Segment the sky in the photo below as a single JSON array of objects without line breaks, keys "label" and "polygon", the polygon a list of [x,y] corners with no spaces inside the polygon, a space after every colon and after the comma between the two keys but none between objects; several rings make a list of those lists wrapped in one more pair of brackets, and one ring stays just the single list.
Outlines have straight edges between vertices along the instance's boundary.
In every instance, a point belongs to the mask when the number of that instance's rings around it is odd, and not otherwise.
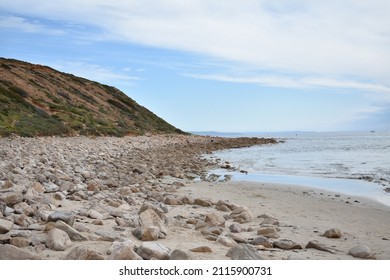
[{"label": "sky", "polygon": [[251,132],[294,131],[390,130],[390,1],[386,0],[239,0],[76,0],[0,0],[0,57],[13,58],[33,63],[47,65],[58,70],[117,87],[139,103],[182,130],[189,131]]}]

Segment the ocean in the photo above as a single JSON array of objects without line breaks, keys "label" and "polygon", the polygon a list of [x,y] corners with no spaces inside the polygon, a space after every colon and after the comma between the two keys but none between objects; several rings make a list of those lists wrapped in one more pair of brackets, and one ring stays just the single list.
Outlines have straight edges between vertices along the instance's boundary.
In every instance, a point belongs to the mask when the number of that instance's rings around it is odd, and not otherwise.
[{"label": "ocean", "polygon": [[371,198],[390,206],[390,193],[385,191],[390,185],[390,132],[296,132],[292,133],[277,133],[234,135],[235,137],[242,136],[272,137],[281,141],[277,144],[219,151],[205,157],[212,159],[220,158],[222,162],[229,162],[232,166],[248,172],[247,174],[239,172],[231,172],[221,169],[212,172],[221,175],[232,175],[234,180],[244,180],[273,183],[281,183],[308,186],[351,195],[356,195]]}]

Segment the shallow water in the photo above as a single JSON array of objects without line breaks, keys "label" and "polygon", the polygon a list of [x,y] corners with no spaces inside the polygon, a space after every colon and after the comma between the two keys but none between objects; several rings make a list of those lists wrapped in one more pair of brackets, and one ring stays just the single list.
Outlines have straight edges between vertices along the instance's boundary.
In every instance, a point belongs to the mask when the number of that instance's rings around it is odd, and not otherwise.
[{"label": "shallow water", "polygon": [[234,178],[255,181],[291,184],[317,187],[327,190],[372,198],[390,206],[390,193],[386,193],[384,189],[390,186],[390,133],[363,133],[340,132],[336,133],[305,133],[277,135],[268,134],[263,136],[276,137],[285,142],[274,145],[259,146],[242,149],[227,150],[214,153],[208,158],[218,158],[242,170],[248,171],[248,175],[240,174],[234,174]]}]

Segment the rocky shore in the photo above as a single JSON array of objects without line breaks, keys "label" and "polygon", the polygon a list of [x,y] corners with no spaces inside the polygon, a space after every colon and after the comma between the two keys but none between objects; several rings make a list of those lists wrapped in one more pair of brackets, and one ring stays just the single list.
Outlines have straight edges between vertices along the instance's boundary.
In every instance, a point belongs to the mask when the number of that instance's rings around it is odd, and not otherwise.
[{"label": "rocky shore", "polygon": [[[185,232],[187,236],[199,234],[206,240],[220,244],[220,248],[226,248],[226,258],[260,258],[255,247],[244,242],[234,234],[222,235],[228,220],[234,221],[236,227],[253,219],[249,208],[222,199],[214,202],[206,198],[177,194],[180,188],[193,181],[217,181],[221,179],[207,174],[207,170],[217,166],[229,169],[234,168],[227,163],[208,162],[200,156],[220,149],[234,148],[276,143],[275,139],[245,138],[232,139],[212,137],[160,135],[122,138],[106,137],[92,138],[84,137],[0,138],[0,259],[168,259],[219,258],[218,254],[213,256],[211,247],[196,243],[189,251],[184,251],[181,243],[171,244],[177,232]],[[261,245],[257,239],[255,245]],[[202,252],[201,256],[193,252]],[[203,213],[206,208],[210,213]],[[229,248],[236,248],[233,253]],[[222,178],[224,182],[230,178]]]}]

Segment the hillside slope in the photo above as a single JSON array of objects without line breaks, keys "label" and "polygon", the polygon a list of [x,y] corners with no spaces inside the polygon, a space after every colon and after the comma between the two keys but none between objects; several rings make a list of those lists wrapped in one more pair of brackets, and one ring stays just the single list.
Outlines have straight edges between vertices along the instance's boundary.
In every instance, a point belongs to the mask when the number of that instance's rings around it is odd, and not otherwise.
[{"label": "hillside slope", "polygon": [[46,66],[32,64],[12,59],[0,58],[0,136],[8,136],[14,134],[31,137],[38,136],[61,135],[65,136],[78,135],[112,135],[116,136],[137,135],[148,133],[184,133],[137,103],[118,89],[69,74],[63,73]]}]

